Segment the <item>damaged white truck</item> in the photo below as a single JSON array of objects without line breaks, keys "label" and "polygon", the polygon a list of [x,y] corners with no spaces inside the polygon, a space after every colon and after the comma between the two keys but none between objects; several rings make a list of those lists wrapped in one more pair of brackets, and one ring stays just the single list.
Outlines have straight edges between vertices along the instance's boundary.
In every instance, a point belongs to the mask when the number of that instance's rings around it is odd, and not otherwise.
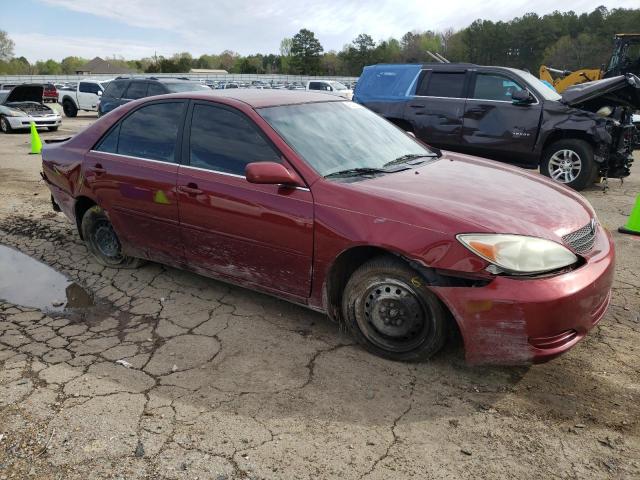
[{"label": "damaged white truck", "polygon": [[40,84],[25,84],[16,86],[9,90],[0,90],[0,128],[3,132],[8,134],[15,130],[25,129],[29,129],[32,122],[38,127],[45,127],[52,131],[56,131],[62,123],[62,118],[60,114],[53,109],[43,103],[43,94],[44,86]]}]

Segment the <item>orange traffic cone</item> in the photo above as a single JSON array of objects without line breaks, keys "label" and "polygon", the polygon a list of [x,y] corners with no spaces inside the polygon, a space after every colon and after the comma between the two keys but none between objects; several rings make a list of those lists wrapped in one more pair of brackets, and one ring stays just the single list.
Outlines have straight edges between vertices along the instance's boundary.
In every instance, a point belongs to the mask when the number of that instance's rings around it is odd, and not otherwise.
[{"label": "orange traffic cone", "polygon": [[42,144],[34,122],[31,122],[30,126],[31,142],[31,150],[30,154],[40,154],[42,149]]}]

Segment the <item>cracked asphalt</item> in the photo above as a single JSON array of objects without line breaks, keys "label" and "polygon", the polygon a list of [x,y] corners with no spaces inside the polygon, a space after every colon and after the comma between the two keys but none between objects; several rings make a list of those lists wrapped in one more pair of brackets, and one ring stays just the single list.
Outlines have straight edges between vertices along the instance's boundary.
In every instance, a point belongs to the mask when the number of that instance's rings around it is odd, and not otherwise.
[{"label": "cracked asphalt", "polygon": [[[364,479],[640,478],[640,239],[614,233],[618,255],[612,305],[602,322],[570,352],[547,364],[528,367],[467,367],[459,345],[452,344],[429,363],[416,364],[393,363],[365,353],[323,315],[264,295],[154,263],[130,271],[103,268],[91,258],[71,223],[50,208],[48,191],[39,178],[40,157],[28,155],[28,134],[0,136],[0,242],[47,264],[85,288],[94,298],[94,306],[54,314],[0,300],[0,480],[23,479]],[[613,231],[625,222],[640,187],[640,163],[625,184],[613,180],[607,193],[597,186],[584,193],[597,210],[601,223]],[[61,131],[41,136],[58,138],[88,125],[95,116],[83,113],[76,119],[65,118]]]}]

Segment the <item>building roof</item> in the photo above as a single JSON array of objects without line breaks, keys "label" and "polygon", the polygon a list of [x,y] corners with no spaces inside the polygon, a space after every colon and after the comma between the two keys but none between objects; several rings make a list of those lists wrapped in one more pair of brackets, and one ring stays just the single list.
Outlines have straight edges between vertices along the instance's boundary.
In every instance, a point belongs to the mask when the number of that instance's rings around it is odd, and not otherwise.
[{"label": "building roof", "polygon": [[135,73],[135,71],[112,63],[108,61],[106,61],[99,57],[96,57],[76,70],[77,73],[94,74],[128,74]]}]

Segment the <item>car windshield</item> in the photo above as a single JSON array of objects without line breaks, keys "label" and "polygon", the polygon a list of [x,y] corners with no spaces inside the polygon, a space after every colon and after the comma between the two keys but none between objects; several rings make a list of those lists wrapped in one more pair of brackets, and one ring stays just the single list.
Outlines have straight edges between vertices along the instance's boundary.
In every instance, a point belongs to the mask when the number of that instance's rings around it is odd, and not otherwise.
[{"label": "car windshield", "polygon": [[510,69],[522,78],[534,88],[536,92],[543,96],[544,100],[555,101],[559,101],[563,98],[556,91],[545,84],[537,78],[530,73],[522,70],[514,69]]},{"label": "car windshield", "polygon": [[106,82],[99,82],[99,84],[100,84],[103,91],[104,91],[110,82],[108,81],[104,81]]},{"label": "car windshield", "polygon": [[9,95],[10,91],[1,91],[0,94],[0,104],[3,104]]},{"label": "car windshield", "polygon": [[332,87],[336,90],[347,90],[347,87],[343,84],[339,82],[335,81],[331,82],[329,82]]},{"label": "car windshield", "polygon": [[165,84],[169,91],[174,93],[194,91],[203,90],[211,90],[205,86],[198,83],[192,82],[177,82],[175,83],[167,83]]},{"label": "car windshield", "polygon": [[257,111],[283,138],[296,152],[322,176],[326,176],[347,170],[382,170],[395,161],[402,159],[410,160],[424,156],[434,156],[433,152],[410,136],[371,111],[357,104],[350,102],[321,102],[261,108]]}]

